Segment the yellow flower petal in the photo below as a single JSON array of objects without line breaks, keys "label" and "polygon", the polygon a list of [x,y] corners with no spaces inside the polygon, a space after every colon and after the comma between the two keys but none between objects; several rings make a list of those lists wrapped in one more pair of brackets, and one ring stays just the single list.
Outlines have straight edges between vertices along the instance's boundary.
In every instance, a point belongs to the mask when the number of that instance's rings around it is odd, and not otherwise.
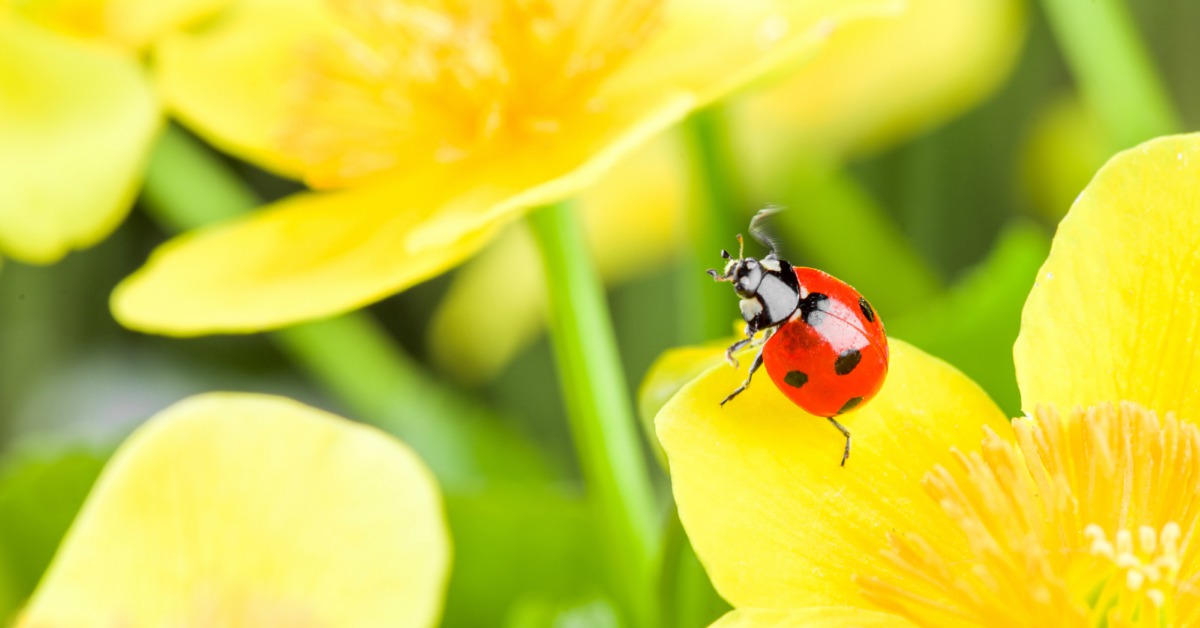
[{"label": "yellow flower petal", "polygon": [[415,225],[427,217],[428,208],[488,195],[486,191],[456,189],[445,172],[414,179],[402,190],[374,187],[344,192],[297,195],[242,218],[180,236],[161,246],[142,269],[122,282],[112,296],[112,310],[120,322],[128,327],[162,334],[189,335],[217,332],[249,332],[352,310],[442,272],[478,250],[492,236],[491,230],[467,231],[457,240],[439,248],[406,247],[406,238]]},{"label": "yellow flower petal", "polygon": [[0,102],[0,252],[31,264],[55,262],[70,250],[89,246],[107,236],[129,211],[160,120],[154,96],[134,58],[58,36],[16,19],[0,20],[0,81],[6,95]]},{"label": "yellow flower petal", "polygon": [[629,91],[683,91],[694,95],[699,106],[708,104],[749,83],[812,56],[835,30],[862,18],[898,15],[905,6],[904,0],[816,0],[785,2],[774,0],[748,0],[734,3],[709,0],[677,0],[666,4],[661,29],[601,90],[601,97],[616,97]]},{"label": "yellow flower petal", "polygon": [[906,628],[914,625],[901,617],[885,613],[850,607],[828,606],[786,610],[774,609],[742,608],[729,612],[709,628],[796,628],[823,627],[838,628],[846,626],[853,626],[857,628]]},{"label": "yellow flower petal", "polygon": [[[438,247],[459,239],[464,231],[489,227],[519,217],[528,209],[566,199],[593,184],[618,161],[688,113],[695,103],[691,96],[681,94],[666,96],[656,93],[629,93],[626,98],[599,112],[564,124],[570,127],[559,140],[547,144],[520,142],[470,160],[437,164],[433,167],[454,172],[451,179],[458,187],[475,187],[475,196],[496,201],[488,204],[469,197],[448,205],[414,230],[408,240],[416,245]],[[498,196],[498,192],[506,193],[507,198]]]},{"label": "yellow flower petal", "polygon": [[1158,138],[1115,156],[1096,175],[1059,226],[1048,257],[1026,302],[1014,355],[1023,406],[1029,412],[1038,404],[1052,403],[1061,408],[1130,400],[1156,412],[1176,411],[1182,417],[1200,417],[1200,285],[1200,183],[1200,134]]},{"label": "yellow flower petal", "polygon": [[[543,327],[546,315],[543,273],[534,243],[525,229],[515,226],[459,271],[434,317],[430,336],[432,355],[442,369],[473,384],[491,379],[534,339]],[[650,143],[617,165],[578,197],[585,235],[601,275],[610,285],[658,271],[678,250],[680,222],[687,186],[686,169],[674,138],[664,138]],[[488,303],[487,316],[480,317],[480,303]]]},{"label": "yellow flower petal", "polygon": [[299,177],[299,164],[280,147],[282,127],[289,114],[287,77],[293,72],[306,43],[313,38],[332,29],[333,25],[325,3],[319,0],[246,0],[238,3],[201,31],[174,33],[164,38],[156,48],[156,81],[167,104],[179,118],[214,144],[229,152],[286,176]]},{"label": "yellow flower petal", "polygon": [[[414,160],[450,159],[426,149],[451,143],[457,128],[413,128],[414,121],[460,117],[445,124],[472,127],[489,116],[487,110],[470,110],[470,101],[491,102],[485,88],[497,78],[486,72],[494,64],[512,64],[503,75],[511,83],[537,68],[529,50],[506,41],[513,59],[493,59],[494,51],[466,38],[476,31],[455,22],[492,14],[447,7],[425,16],[428,32],[407,21],[401,4],[381,0],[343,6],[332,21],[306,0],[298,9],[277,0],[259,0],[246,4],[203,32],[170,38],[160,49],[161,78],[168,103],[203,134],[238,155],[284,173],[294,173],[301,155],[307,155],[305,179],[318,188],[360,185],[380,174],[404,172]],[[539,82],[581,97],[530,104],[539,96],[523,93],[521,102],[497,104],[525,122],[524,115],[546,120],[555,131],[515,135],[548,146],[589,143],[575,154],[598,156],[596,167],[612,161],[614,144],[632,148],[624,127],[645,127],[631,136],[644,139],[707,102],[777,66],[809,53],[835,25],[870,14],[896,11],[899,0],[811,0],[803,2],[683,0],[669,3],[643,43],[637,36],[627,49],[609,44],[586,50],[604,65],[608,57],[595,51],[612,48],[614,70],[591,68],[580,74],[601,79],[563,88],[571,76],[535,77]],[[431,69],[422,65],[418,76],[394,54],[397,40],[438,38],[432,23],[464,30],[452,49],[476,47],[472,76],[426,86]],[[574,19],[563,32],[581,30],[576,47],[589,47],[588,38],[611,24],[599,20],[607,10],[578,13],[563,6],[553,7],[554,19]],[[513,28],[535,28],[518,20],[491,24],[496,40],[529,38]],[[441,95],[439,100],[403,101],[412,86]],[[509,147],[489,141],[470,147],[491,150],[493,159],[506,159]],[[419,52],[433,54],[431,62],[450,64],[435,43]],[[487,137],[511,139],[512,128],[490,128]],[[321,52],[335,55],[336,70],[320,67]],[[355,40],[334,35],[338,24],[347,25]],[[491,13],[524,13],[511,7]],[[445,106],[449,97],[463,112]],[[572,38],[561,37],[553,43],[560,47]],[[478,82],[483,95],[467,89]],[[529,107],[548,107],[531,113]]]},{"label": "yellow flower petal", "polygon": [[[843,438],[825,419],[807,416],[782,395],[763,374],[747,391],[721,408],[719,402],[745,375],[723,364],[706,372],[669,401],[657,416],[658,435],[670,461],[674,492],[684,528],[718,591],[736,607],[787,608],[828,605],[866,606],[851,577],[860,573],[879,573],[888,569],[879,556],[889,533],[921,532],[942,540],[937,531],[953,531],[938,506],[924,495],[919,482],[934,464],[950,461],[949,447],[977,450],[985,427],[1007,431],[1004,416],[983,391],[956,370],[901,341],[891,340],[892,361],[888,378],[878,397],[841,420],[853,434],[853,450],[845,467],[839,467]],[[966,547],[947,533],[948,553],[964,552]]]},{"label": "yellow flower petal", "polygon": [[[647,371],[638,391],[637,402],[639,416],[653,452],[663,466],[667,468],[667,456],[660,443],[655,429],[655,418],[664,405],[688,383],[710,368],[725,362],[725,351],[737,338],[731,337],[701,346],[675,348],[665,352],[657,358]],[[753,354],[746,350],[741,359],[752,359]]]},{"label": "yellow flower petal", "polygon": [[749,172],[787,172],[781,165],[798,155],[820,154],[841,157],[850,152],[869,150],[921,131],[964,110],[994,90],[1012,67],[1023,40],[1025,7],[1019,0],[909,0],[906,10],[896,18],[854,21],[833,32],[814,58],[783,83],[753,95],[734,108],[746,154],[755,157]]},{"label": "yellow flower petal", "polygon": [[51,29],[81,37],[102,39],[131,49],[140,49],[168,30],[194,21],[217,10],[230,0],[173,0],[166,2],[159,0],[23,0],[16,5],[20,14]]},{"label": "yellow flower petal", "polygon": [[228,393],[193,397],[159,414],[124,444],[104,471],[20,622],[20,626],[128,626],[132,628],[167,626],[433,626],[438,618],[447,571],[449,547],[438,491],[431,475],[410,450],[381,433],[285,399]]}]

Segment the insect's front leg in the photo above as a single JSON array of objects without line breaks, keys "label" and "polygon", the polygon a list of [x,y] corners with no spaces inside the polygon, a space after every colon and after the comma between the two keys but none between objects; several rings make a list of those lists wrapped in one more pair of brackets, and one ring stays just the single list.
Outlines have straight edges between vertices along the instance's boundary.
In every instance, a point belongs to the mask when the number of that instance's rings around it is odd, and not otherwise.
[{"label": "insect's front leg", "polygon": [[726,361],[735,368],[739,368],[739,362],[734,356],[735,353],[753,342],[755,331],[752,326],[748,323],[745,327],[746,338],[741,339],[731,345],[726,352]]},{"label": "insect's front leg", "polygon": [[754,360],[751,365],[747,376],[743,383],[719,403],[723,405],[747,389],[755,372],[763,365],[763,354],[766,348],[764,344],[757,353]]}]

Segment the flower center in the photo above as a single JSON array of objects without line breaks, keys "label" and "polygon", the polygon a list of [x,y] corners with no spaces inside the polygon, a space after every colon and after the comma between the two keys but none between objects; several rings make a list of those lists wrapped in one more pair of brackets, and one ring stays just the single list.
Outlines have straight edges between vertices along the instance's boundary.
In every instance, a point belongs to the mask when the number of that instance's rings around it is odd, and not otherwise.
[{"label": "flower center", "polygon": [[1180,564],[1179,554],[1180,526],[1174,522],[1168,522],[1160,531],[1148,526],[1140,526],[1136,539],[1130,530],[1119,530],[1111,542],[1100,525],[1091,524],[1083,531],[1090,544],[1090,555],[1102,559],[1093,573],[1095,583],[1092,589],[1095,593],[1090,602],[1092,608],[1101,610],[1120,609],[1123,616],[1144,615],[1162,620],[1177,587]]},{"label": "flower center", "polygon": [[653,33],[660,17],[660,2],[652,0],[590,2],[586,0],[507,0],[481,3],[470,0],[432,0],[422,3],[394,0],[333,0],[345,29],[335,36],[311,44],[294,81],[294,112],[280,139],[285,150],[301,161],[310,184],[327,187],[425,160],[449,161],[462,159],[507,137],[554,133],[565,118],[604,106],[595,99],[597,86]]},{"label": "flower center", "polygon": [[858,578],[864,596],[883,609],[901,614],[922,625],[949,625],[1022,626],[1192,625],[1200,620],[1200,592],[1192,587],[1198,571],[1192,537],[1200,507],[1200,430],[1168,413],[1163,419],[1133,403],[1077,409],[1064,418],[1048,407],[1013,421],[1014,443],[988,431],[980,453],[954,452],[957,461],[953,468],[936,467],[925,480],[926,489],[962,534],[966,551],[949,549],[916,536],[892,536],[885,556],[902,580],[890,575]]}]

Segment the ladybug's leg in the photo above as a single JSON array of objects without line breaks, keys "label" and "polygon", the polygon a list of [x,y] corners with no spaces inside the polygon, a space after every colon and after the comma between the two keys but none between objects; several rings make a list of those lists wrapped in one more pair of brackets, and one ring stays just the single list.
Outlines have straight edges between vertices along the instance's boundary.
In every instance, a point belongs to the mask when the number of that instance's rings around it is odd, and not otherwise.
[{"label": "ladybug's leg", "polygon": [[763,362],[763,357],[765,346],[759,350],[753,362],[750,367],[747,377],[741,385],[720,402],[722,406],[726,403],[745,390],[750,385],[751,379],[756,370],[762,366]]},{"label": "ladybug's leg", "polygon": [[726,352],[726,361],[735,368],[739,368],[739,362],[734,356],[735,353],[753,342],[755,334],[757,330],[753,327],[751,323],[747,323],[744,329],[746,337],[736,342],[729,347]]},{"label": "ladybug's leg", "polygon": [[843,458],[840,465],[844,466],[850,454],[850,443],[851,437],[850,432],[833,417],[826,417],[832,424],[835,427],[844,435],[846,439]]},{"label": "ladybug's leg", "polygon": [[752,336],[737,341],[728,348],[726,352],[726,359],[729,364],[735,368],[738,368],[739,364],[738,360],[734,356],[735,353],[748,345],[754,340]]}]

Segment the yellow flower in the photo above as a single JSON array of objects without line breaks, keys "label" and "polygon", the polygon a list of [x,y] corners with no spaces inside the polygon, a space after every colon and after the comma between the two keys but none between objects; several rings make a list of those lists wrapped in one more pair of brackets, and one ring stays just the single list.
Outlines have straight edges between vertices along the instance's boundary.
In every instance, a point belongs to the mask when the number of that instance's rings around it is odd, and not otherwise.
[{"label": "yellow flower", "polygon": [[729,2],[702,0],[599,2],[554,1],[478,3],[452,1],[336,0],[327,8],[308,2],[249,0],[205,31],[164,41],[157,55],[166,97],[177,114],[220,147],[328,192],[294,196],[246,218],[182,237],[167,244],[114,294],[114,312],[124,324],[146,330],[178,334],[255,330],[355,309],[442,272],[480,249],[500,228],[528,209],[576,195],[623,155],[694,110],[808,52],[843,21],[894,9],[897,0],[825,0]]},{"label": "yellow flower", "polygon": [[165,31],[211,11],[225,0],[194,0],[163,2],[148,0],[25,0],[0,4],[0,138],[0,254],[31,263],[52,263],[73,249],[83,248],[105,238],[121,221],[131,206],[160,121],[158,102],[137,58],[140,49]]},{"label": "yellow flower", "polygon": [[450,552],[439,492],[431,474],[409,449],[377,431],[284,399],[258,395],[222,393],[190,398],[162,412],[132,435],[109,462],[16,626],[23,628],[94,626],[150,627],[173,626],[283,627],[354,626],[434,626],[439,617]]},{"label": "yellow flower", "polygon": [[843,159],[854,154],[873,151],[926,130],[980,102],[1000,85],[1013,67],[1024,38],[1025,6],[1024,0],[910,0],[906,11],[896,19],[858,20],[835,34],[810,62],[776,86],[745,98],[731,108],[736,124],[739,155],[745,160],[745,172],[763,191],[777,188],[794,175],[795,160]]},{"label": "yellow flower", "polygon": [[842,438],[822,420],[806,416],[763,380],[722,409],[717,403],[743,376],[725,365],[710,369],[675,395],[658,414],[657,431],[669,459],[681,520],[719,592],[736,607],[719,625],[732,626],[869,624],[882,625],[1193,625],[1200,621],[1196,533],[1200,532],[1200,428],[1200,369],[1196,368],[1200,327],[1200,134],[1157,139],[1115,157],[1100,171],[1063,220],[1025,309],[1014,356],[1026,415],[1009,422],[980,389],[956,370],[897,339],[892,341],[893,365],[880,396],[846,419],[855,447],[846,468],[838,467]]}]

